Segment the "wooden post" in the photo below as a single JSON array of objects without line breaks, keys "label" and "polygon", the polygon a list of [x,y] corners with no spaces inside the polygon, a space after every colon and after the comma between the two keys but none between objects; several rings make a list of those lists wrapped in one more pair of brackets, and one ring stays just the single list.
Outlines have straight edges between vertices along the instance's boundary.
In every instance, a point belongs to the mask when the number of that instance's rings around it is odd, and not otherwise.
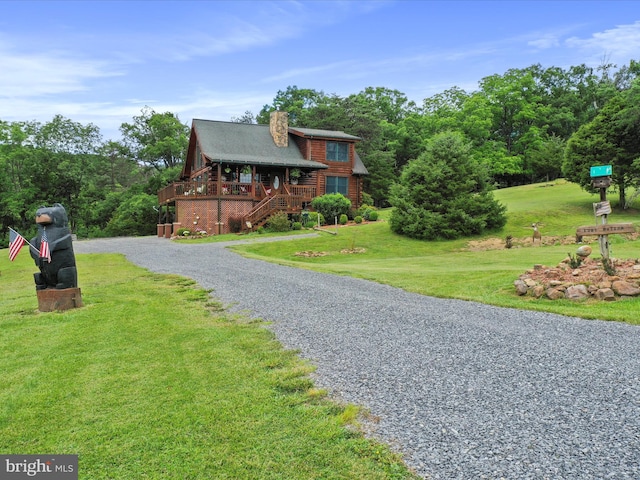
[{"label": "wooden post", "polygon": [[[599,243],[600,251],[602,258],[608,260],[610,256],[610,251],[608,239],[608,235],[604,234],[603,235],[599,235],[598,239]],[[601,202],[606,202],[606,187],[600,187],[600,198]],[[602,218],[602,225],[607,225],[607,219],[608,215],[603,213]]]},{"label": "wooden post", "polygon": [[[590,171],[591,183],[594,188],[599,188],[600,192],[600,202],[606,202],[606,189],[611,185],[612,165],[602,165],[600,166],[591,166]],[[608,235],[605,233],[599,234],[598,239],[600,248],[600,252],[603,259],[609,260],[610,254]],[[605,212],[602,216],[602,225],[607,225],[607,213]],[[602,228],[606,231],[606,227]]]}]

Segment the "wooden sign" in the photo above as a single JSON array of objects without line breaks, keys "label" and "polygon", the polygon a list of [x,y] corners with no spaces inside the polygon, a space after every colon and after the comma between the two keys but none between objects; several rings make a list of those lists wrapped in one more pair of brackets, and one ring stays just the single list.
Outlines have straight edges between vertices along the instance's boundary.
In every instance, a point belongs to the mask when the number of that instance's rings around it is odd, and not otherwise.
[{"label": "wooden sign", "polygon": [[584,226],[578,227],[576,233],[578,236],[595,235],[624,234],[622,233],[635,233],[635,228],[633,224],[629,223],[623,223],[619,224],[606,224],[591,226]]}]

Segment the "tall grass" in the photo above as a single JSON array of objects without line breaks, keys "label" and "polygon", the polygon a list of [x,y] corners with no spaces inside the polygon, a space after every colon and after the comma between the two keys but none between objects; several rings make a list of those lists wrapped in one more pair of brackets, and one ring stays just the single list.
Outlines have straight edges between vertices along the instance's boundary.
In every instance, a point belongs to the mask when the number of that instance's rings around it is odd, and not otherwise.
[{"label": "tall grass", "polygon": [[32,275],[35,268],[27,255],[22,254],[11,264],[4,254],[0,260],[0,345],[0,452],[18,454],[78,454],[80,479],[267,479],[414,478],[386,447],[367,440],[347,424],[353,417],[353,406],[342,407],[324,398],[324,392],[314,389],[308,375],[311,368],[290,351],[285,351],[266,328],[241,316],[229,316],[207,293],[183,277],[152,274],[127,262],[120,255],[78,255],[77,262],[85,307],[64,312],[39,313]]}]

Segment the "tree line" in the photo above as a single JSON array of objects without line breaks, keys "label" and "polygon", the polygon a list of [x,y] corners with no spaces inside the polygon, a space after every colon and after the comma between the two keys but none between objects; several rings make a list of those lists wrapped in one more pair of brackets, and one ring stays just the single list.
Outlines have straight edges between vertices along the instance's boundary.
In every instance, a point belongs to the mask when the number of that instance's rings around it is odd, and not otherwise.
[{"label": "tree line", "polygon": [[[277,92],[271,105],[264,105],[257,115],[249,111],[230,121],[267,124],[271,110],[288,111],[290,126],[344,131],[362,138],[357,150],[370,173],[365,188],[379,206],[387,206],[407,164],[429,152],[431,140],[445,133],[454,134],[469,158],[484,171],[491,186],[503,187],[554,179],[561,176],[589,188],[588,165],[614,164],[614,181],[623,205],[628,206],[640,184],[640,83],[640,62],[633,61],[619,68],[604,61],[597,69],[581,65],[565,68],[534,65],[483,78],[473,92],[454,87],[423,100],[419,106],[400,91],[375,86],[345,97],[293,86]],[[172,112],[159,113],[147,107],[129,123],[120,125],[121,140],[103,141],[98,126],[83,125],[58,115],[49,122],[0,122],[0,245],[6,246],[9,226],[26,235],[36,232],[32,216],[39,206],[60,202],[67,208],[74,232],[82,237],[153,234],[157,220],[157,190],[177,178],[187,150],[189,130]]]},{"label": "tree line", "polygon": [[8,245],[8,228],[12,227],[28,238],[36,233],[35,212],[39,206],[61,203],[68,212],[71,231],[82,237],[141,235],[154,233],[157,220],[157,190],[178,177],[187,148],[190,129],[171,113],[159,113],[145,107],[130,123],[123,123],[120,128],[123,138],[119,141],[103,141],[98,127],[92,124],[84,125],[58,115],[45,124],[36,121],[18,122],[0,122],[0,246]]}]

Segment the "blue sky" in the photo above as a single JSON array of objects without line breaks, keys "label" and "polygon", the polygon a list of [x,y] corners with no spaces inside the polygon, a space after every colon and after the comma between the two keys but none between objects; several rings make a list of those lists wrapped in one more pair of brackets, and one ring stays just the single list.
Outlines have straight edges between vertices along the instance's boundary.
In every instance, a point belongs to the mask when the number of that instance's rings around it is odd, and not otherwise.
[{"label": "blue sky", "polygon": [[640,57],[640,1],[598,1],[366,1],[138,1],[0,1],[0,121],[49,121],[58,113],[76,122],[97,124],[106,139],[119,139],[119,124],[130,121],[145,106],[177,114],[181,121],[190,125],[192,118],[228,120],[249,110],[256,115],[265,104],[271,104],[276,93],[290,85],[347,96],[370,86],[397,89],[419,104],[423,99],[454,86],[473,91],[483,77],[539,63],[544,67],[585,64],[596,67],[605,60],[620,66]]}]

